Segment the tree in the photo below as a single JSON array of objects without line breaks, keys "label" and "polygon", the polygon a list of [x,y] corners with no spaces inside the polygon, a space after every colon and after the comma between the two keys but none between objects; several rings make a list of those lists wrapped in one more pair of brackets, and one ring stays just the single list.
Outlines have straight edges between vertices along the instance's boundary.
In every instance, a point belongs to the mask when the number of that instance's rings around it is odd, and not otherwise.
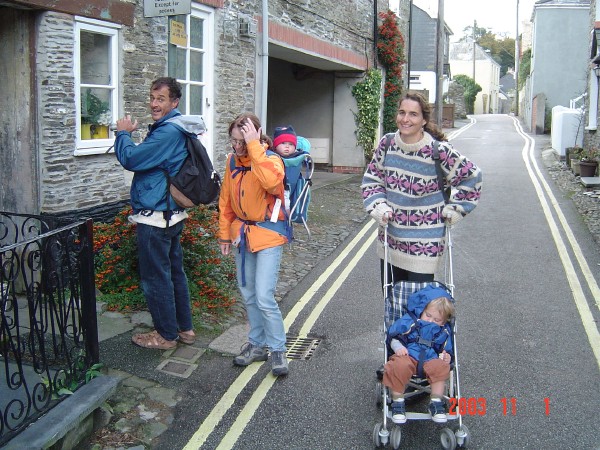
[{"label": "tree", "polygon": [[464,96],[466,109],[468,114],[474,114],[474,105],[477,94],[482,90],[481,86],[476,83],[472,78],[461,74],[453,77],[453,80],[459,84],[464,87]]},{"label": "tree", "polygon": [[487,34],[491,34],[490,30],[482,27],[478,27],[476,21],[474,26],[468,26],[463,29],[464,36],[460,40],[460,42],[464,42],[472,39],[474,33],[475,41],[478,42],[484,36]]},{"label": "tree", "polygon": [[[490,56],[501,66],[500,77],[506,74],[509,68],[514,67],[515,55],[515,39],[504,36],[499,37],[492,33],[488,29],[475,26],[475,42],[483,48],[489,51]],[[473,27],[469,26],[463,30],[465,34],[459,41],[463,42],[471,41],[473,37]]]},{"label": "tree", "polygon": [[478,43],[481,47],[490,51],[490,56],[501,66],[500,75],[501,77],[507,73],[508,68],[514,67],[515,57],[515,39],[506,37],[502,39],[498,39],[496,35],[489,33],[481,38]]}]

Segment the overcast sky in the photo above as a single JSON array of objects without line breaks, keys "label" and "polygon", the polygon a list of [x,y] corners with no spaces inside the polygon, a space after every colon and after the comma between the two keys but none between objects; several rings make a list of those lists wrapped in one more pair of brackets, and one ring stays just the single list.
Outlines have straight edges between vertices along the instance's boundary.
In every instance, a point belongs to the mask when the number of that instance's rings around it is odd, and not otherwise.
[{"label": "overcast sky", "polygon": [[[517,0],[444,0],[444,19],[454,34],[451,38],[452,42],[462,38],[464,28],[472,25],[475,19],[478,27],[491,28],[493,33],[508,33],[508,37],[515,37],[516,27],[516,10]],[[519,27],[522,27],[521,22],[530,20],[535,0],[519,0]],[[438,0],[413,0],[414,4],[430,13],[433,17],[437,17]]]}]

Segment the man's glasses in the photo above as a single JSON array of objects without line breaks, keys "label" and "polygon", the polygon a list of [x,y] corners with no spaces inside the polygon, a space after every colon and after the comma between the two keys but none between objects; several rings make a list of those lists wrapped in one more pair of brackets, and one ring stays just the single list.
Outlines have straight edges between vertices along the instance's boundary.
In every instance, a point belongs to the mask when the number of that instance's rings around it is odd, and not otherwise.
[{"label": "man's glasses", "polygon": [[229,141],[232,146],[241,146],[245,145],[245,140],[241,139],[238,139],[230,138]]}]

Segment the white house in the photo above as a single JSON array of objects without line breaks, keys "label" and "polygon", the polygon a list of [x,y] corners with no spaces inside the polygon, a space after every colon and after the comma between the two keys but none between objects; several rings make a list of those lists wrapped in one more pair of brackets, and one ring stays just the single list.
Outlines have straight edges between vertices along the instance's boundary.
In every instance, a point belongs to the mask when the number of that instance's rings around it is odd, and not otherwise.
[{"label": "white house", "polygon": [[477,94],[474,109],[475,114],[499,113],[499,95],[500,65],[481,47],[475,43],[475,50],[473,47],[473,42],[458,42],[450,44],[450,55],[449,60],[452,73],[453,76],[463,74],[475,79],[476,83],[482,87],[482,91]]}]

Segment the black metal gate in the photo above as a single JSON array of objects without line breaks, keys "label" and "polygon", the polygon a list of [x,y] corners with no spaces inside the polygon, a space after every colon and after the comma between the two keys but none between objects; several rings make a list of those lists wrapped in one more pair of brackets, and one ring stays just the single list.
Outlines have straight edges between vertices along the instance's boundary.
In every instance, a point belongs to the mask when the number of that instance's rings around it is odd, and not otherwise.
[{"label": "black metal gate", "polygon": [[0,285],[1,289],[0,322],[0,447],[85,382],[87,372],[99,359],[93,260],[93,228],[91,219],[67,224],[65,219],[0,212]]}]

